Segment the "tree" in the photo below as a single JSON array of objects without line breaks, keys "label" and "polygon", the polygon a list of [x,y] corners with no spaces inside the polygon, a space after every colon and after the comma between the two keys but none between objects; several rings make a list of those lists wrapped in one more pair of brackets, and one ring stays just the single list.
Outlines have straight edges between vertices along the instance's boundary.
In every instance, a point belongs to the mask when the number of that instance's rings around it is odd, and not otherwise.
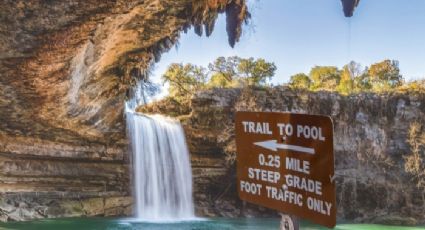
[{"label": "tree", "polygon": [[342,68],[344,69],[346,68],[350,75],[352,79],[354,79],[361,76],[366,71],[362,70],[362,66],[358,63],[354,61],[350,61],[350,62]]},{"label": "tree", "polygon": [[[339,83],[337,87],[337,91],[342,94],[346,95],[351,93],[355,91],[364,91],[364,87],[359,89],[358,87],[363,87],[367,86],[361,83],[363,83],[364,71],[361,70],[361,65],[358,63],[354,61],[350,61],[347,65],[344,66],[341,72],[341,78]],[[357,83],[358,85],[355,84]]]},{"label": "tree", "polygon": [[300,89],[309,89],[311,86],[311,79],[306,74],[302,73],[299,73],[292,76],[291,76],[290,80],[289,85],[291,88]]},{"label": "tree", "polygon": [[251,85],[258,86],[263,85],[274,76],[276,69],[275,63],[268,62],[261,58],[255,60],[252,57],[247,59],[239,59],[238,70],[241,78],[245,81],[247,85]]},{"label": "tree", "polygon": [[176,98],[179,102],[183,102],[184,100],[188,100],[193,93],[205,87],[207,79],[206,69],[202,67],[197,66],[190,64],[186,64],[186,65],[174,63],[169,66],[167,70],[162,76],[163,82],[165,83],[169,83],[169,90],[170,96]]},{"label": "tree", "polygon": [[216,73],[212,75],[207,85],[208,88],[227,88],[232,87],[234,80],[230,81],[222,74],[218,73]]},{"label": "tree", "polygon": [[363,69],[360,64],[353,61],[350,62],[340,70],[336,67],[332,66],[316,66],[311,69],[308,77],[304,74],[297,74],[291,77],[289,84],[290,87],[295,88],[303,88],[313,90],[321,90],[336,91],[345,95],[357,92],[369,92],[367,91],[377,92],[391,90],[395,89],[400,90],[408,90],[409,88],[415,91],[424,91],[423,83],[422,85],[416,82],[413,82],[406,84],[401,76],[397,61],[391,60],[384,60]]},{"label": "tree", "polygon": [[276,68],[275,64],[271,62],[268,62],[261,58],[257,59],[251,58],[244,59],[236,56],[230,57],[219,57],[208,65],[208,72],[205,68],[191,64],[179,64],[175,63],[170,65],[162,77],[163,82],[169,84],[169,95],[174,98],[179,102],[187,102],[192,95],[196,92],[203,89],[218,87],[220,88],[235,87],[250,85],[263,85],[274,75]]},{"label": "tree", "polygon": [[257,85],[255,86],[263,85],[272,77],[273,77],[276,70],[275,64],[267,61],[261,58],[257,59],[252,58],[242,58],[235,56],[230,57],[221,57],[217,58],[214,62],[209,64],[208,68],[210,71],[211,76],[210,81],[208,84],[209,87],[234,87],[242,84],[246,86],[249,85]]},{"label": "tree", "polygon": [[218,57],[214,62],[209,64],[208,67],[209,70],[215,74],[213,75],[221,75],[220,79],[221,78],[223,78],[230,82],[232,81],[234,77],[237,73],[237,68],[241,58],[240,58],[236,56],[231,56],[233,57],[226,57],[228,58],[222,57]]},{"label": "tree", "polygon": [[349,68],[347,64],[343,69],[341,73],[340,81],[336,89],[339,93],[346,95],[352,93],[353,91],[353,87],[354,83],[352,73]]},{"label": "tree", "polygon": [[364,72],[360,75],[354,78],[353,83],[354,91],[357,92],[366,92],[371,90],[372,88],[372,84],[369,76],[367,72],[368,69],[366,68]]},{"label": "tree", "polygon": [[311,70],[309,75],[312,81],[312,84],[311,89],[314,90],[326,90],[330,91],[335,90],[340,81],[340,72],[337,67],[331,66],[316,66],[311,69]]},{"label": "tree", "polygon": [[379,91],[391,89],[395,88],[401,85],[403,81],[402,75],[401,77],[400,72],[398,61],[388,59],[377,63],[372,64],[368,70],[368,74],[370,78],[371,84],[374,91]]},{"label": "tree", "polygon": [[425,94],[425,79],[421,79],[423,80],[413,80],[405,83],[399,87],[397,87],[397,91],[403,92],[406,93],[406,92],[411,93],[418,93]]},{"label": "tree", "polygon": [[237,75],[237,67],[240,61],[240,58],[236,56],[231,56],[233,57],[219,57],[207,66],[210,71],[211,76],[207,86],[210,88],[215,88],[213,87],[224,88],[231,87],[234,85],[235,79]]}]

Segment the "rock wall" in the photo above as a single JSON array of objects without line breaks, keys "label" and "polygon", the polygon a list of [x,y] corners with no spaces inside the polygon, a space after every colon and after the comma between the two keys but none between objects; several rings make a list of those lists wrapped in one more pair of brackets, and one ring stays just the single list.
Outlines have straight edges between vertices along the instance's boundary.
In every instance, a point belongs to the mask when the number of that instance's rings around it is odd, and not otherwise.
[{"label": "rock wall", "polygon": [[[192,157],[197,211],[200,215],[215,216],[245,216],[276,215],[275,213],[240,201],[237,197],[234,159],[236,155],[234,137],[234,111],[278,111],[330,115],[334,122],[334,141],[337,190],[337,219],[359,222],[371,222],[393,224],[413,224],[425,221],[425,195],[424,190],[417,189],[412,177],[404,171],[404,156],[411,153],[407,138],[410,126],[414,121],[425,125],[425,95],[393,94],[380,95],[372,94],[361,94],[350,96],[342,96],[334,93],[322,92],[317,93],[294,91],[284,87],[277,87],[270,89],[217,89],[197,93],[193,98],[191,104],[192,111],[190,115],[180,117],[184,125]],[[155,108],[168,108],[165,106],[155,106]],[[163,114],[170,111],[162,110]]]},{"label": "rock wall", "polygon": [[[159,61],[161,54],[171,48],[177,41],[181,32],[193,26],[197,34],[210,36],[219,13],[226,13],[228,40],[232,47],[240,38],[242,24],[250,17],[245,0],[86,0],[61,1],[41,0],[3,0],[0,8],[0,220],[24,220],[36,218],[87,215],[128,215],[131,211],[131,175],[123,113],[124,101],[131,95],[131,89],[137,81],[146,79],[152,63]],[[194,175],[201,175],[203,171],[219,176],[228,173],[222,166],[225,162],[217,155],[223,148],[205,146],[203,150],[198,146],[200,158],[194,166],[198,172]],[[199,203],[222,197],[220,189],[216,188],[220,182],[207,177],[199,176],[198,183],[209,187],[218,196],[199,198]],[[200,137],[195,125],[193,129],[194,142],[190,145],[201,146],[204,140]],[[210,167],[204,170],[204,165],[214,165],[214,170]],[[231,209],[222,215],[230,215]],[[232,190],[231,186],[224,190]]]},{"label": "rock wall", "polygon": [[249,16],[244,0],[84,0],[62,1],[40,0],[4,0],[0,7],[0,220],[24,220],[35,218],[86,215],[128,215],[131,211],[131,177],[123,111],[125,100],[129,97],[131,89],[138,80],[146,80],[148,70],[152,64],[160,59],[160,55],[174,45],[181,32],[193,27],[200,36],[204,30],[209,37],[219,13],[226,13],[230,46],[235,44],[241,34],[241,25]]},{"label": "rock wall", "polygon": [[[13,137],[2,135],[0,137],[3,142],[0,146],[0,166],[1,170],[0,179],[1,194],[0,199],[0,221],[19,220],[26,220],[36,218],[71,216],[116,215],[128,215],[132,212],[129,180],[130,170],[128,164],[128,155],[125,145],[108,146],[101,143],[90,143],[83,140],[76,143],[67,143],[29,137]],[[124,202],[114,202],[120,199]]]}]

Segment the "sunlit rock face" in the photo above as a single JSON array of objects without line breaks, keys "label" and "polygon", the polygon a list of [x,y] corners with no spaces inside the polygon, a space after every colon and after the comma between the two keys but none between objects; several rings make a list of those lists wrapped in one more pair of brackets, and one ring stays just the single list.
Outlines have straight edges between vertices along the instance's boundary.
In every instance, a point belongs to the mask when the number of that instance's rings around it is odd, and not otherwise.
[{"label": "sunlit rock face", "polygon": [[[414,179],[404,171],[404,157],[412,151],[407,139],[410,126],[413,122],[425,123],[425,94],[387,94],[379,95],[368,93],[349,96],[342,96],[336,93],[295,91],[280,86],[270,89],[217,89],[199,92],[192,98],[190,115],[180,117],[184,126],[192,159],[196,211],[201,215],[234,217],[241,216],[260,216],[265,215],[278,216],[274,212],[241,202],[237,196],[236,185],[236,173],[234,161],[236,152],[234,136],[234,119],[236,111],[274,111],[329,115],[333,119],[334,131],[335,172],[337,187],[337,219],[359,222],[369,222],[404,225],[425,222],[425,191],[417,188]],[[144,108],[144,112],[159,112],[177,114],[175,107],[160,103]]]},{"label": "sunlit rock face", "polygon": [[[229,42],[232,46],[239,38],[242,24],[249,16],[244,0],[160,0],[91,0],[59,1],[37,0],[25,1],[5,0],[0,7],[0,167],[0,220],[21,220],[46,217],[89,215],[127,215],[131,213],[130,188],[130,173],[123,113],[123,107],[130,88],[140,79],[146,78],[146,74],[151,64],[159,60],[161,54],[171,48],[177,40],[181,32],[193,26],[198,34],[211,34],[218,13],[227,13]],[[106,198],[124,199],[121,205]],[[97,210],[89,210],[92,202]]]}]

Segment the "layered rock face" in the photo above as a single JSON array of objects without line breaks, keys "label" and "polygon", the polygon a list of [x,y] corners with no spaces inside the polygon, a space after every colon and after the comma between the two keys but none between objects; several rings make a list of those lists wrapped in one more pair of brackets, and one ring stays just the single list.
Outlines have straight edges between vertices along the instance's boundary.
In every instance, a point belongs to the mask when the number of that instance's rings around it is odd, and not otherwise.
[{"label": "layered rock face", "polygon": [[218,13],[227,14],[229,41],[232,46],[238,39],[241,33],[241,25],[249,15],[244,0],[203,0],[199,1],[185,0],[108,0],[104,1],[94,0],[60,1],[39,0],[23,1],[5,0],[0,7],[0,195],[0,220],[24,220],[34,218],[87,215],[127,215],[131,213],[131,177],[123,111],[124,103],[136,81],[146,79],[146,73],[152,63],[159,60],[161,53],[171,48],[182,31],[194,26],[198,34],[211,34]]},{"label": "layered rock face", "polygon": [[[235,111],[277,111],[328,115],[332,117],[334,124],[335,161],[337,189],[337,215],[339,220],[400,224],[412,224],[425,221],[425,192],[417,187],[411,176],[404,171],[404,156],[411,154],[411,147],[407,141],[410,125],[415,122],[425,125],[425,95],[414,95],[402,94],[386,95],[364,94],[345,96],[327,92],[310,93],[293,91],[287,88],[277,87],[272,89],[219,89],[201,92],[195,95],[191,104],[192,111],[190,115],[181,117],[186,133],[192,156],[195,186],[195,197],[198,213],[202,215],[245,216],[276,215],[272,212],[240,202],[237,197],[235,168],[234,115]],[[157,110],[166,106],[155,106]],[[173,112],[162,110],[166,113]]]}]

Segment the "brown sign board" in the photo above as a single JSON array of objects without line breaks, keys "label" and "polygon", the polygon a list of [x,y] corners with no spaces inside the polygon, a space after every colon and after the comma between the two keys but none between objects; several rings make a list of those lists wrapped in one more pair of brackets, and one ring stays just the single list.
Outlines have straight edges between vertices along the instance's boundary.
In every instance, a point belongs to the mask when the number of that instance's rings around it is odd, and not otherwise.
[{"label": "brown sign board", "polygon": [[283,213],[295,215],[299,217],[327,227],[334,227],[336,223],[336,205],[334,177],[333,132],[332,120],[327,116],[270,112],[237,112],[235,121],[237,156],[237,180],[239,197],[245,201],[276,210]]}]

